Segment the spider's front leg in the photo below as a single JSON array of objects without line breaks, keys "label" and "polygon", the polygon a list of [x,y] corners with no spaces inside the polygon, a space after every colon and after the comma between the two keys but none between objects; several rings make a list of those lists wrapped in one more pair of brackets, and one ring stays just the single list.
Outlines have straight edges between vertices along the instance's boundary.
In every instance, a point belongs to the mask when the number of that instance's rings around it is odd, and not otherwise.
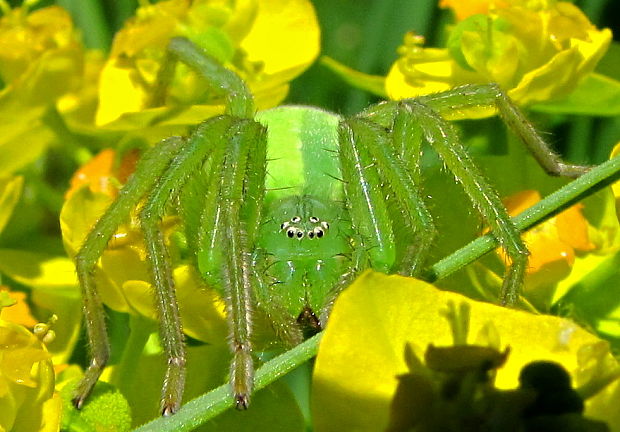
[{"label": "spider's front leg", "polygon": [[264,190],[264,182],[266,159],[266,131],[258,122],[248,119],[255,114],[253,99],[244,82],[234,73],[224,68],[187,40],[177,38],[170,41],[170,49],[174,57],[190,66],[218,91],[222,92],[227,101],[227,113],[232,122],[228,131],[221,135],[222,141],[215,144],[216,149],[205,165],[209,180],[205,182],[194,181],[189,185],[190,191],[182,196],[188,238],[194,248],[201,273],[206,282],[222,292],[225,301],[230,332],[229,341],[233,356],[230,372],[231,389],[238,409],[247,408],[252,387],[254,374],[251,339],[252,329],[252,251],[259,228]]},{"label": "spider's front leg", "polygon": [[500,88],[497,84],[467,85],[443,92],[420,97],[417,101],[428,106],[441,115],[478,108],[495,108],[506,124],[511,132],[518,136],[544,170],[550,175],[576,178],[588,171],[590,167],[576,164],[566,163],[552,150],[521,111]]},{"label": "spider's front leg", "polygon": [[107,244],[119,225],[128,218],[131,211],[136,204],[154,185],[157,179],[166,169],[183,144],[183,139],[175,137],[163,141],[157,146],[146,152],[136,167],[136,172],[121,191],[117,199],[97,222],[87,237],[83,245],[75,257],[76,270],[80,284],[83,302],[83,309],[90,350],[91,360],[83,378],[74,392],[73,404],[80,409],[92,390],[108,360],[110,348],[105,322],[105,313],[94,280],[95,267]]},{"label": "spider's front leg", "polygon": [[[222,92],[228,103],[226,115],[214,118],[198,126],[188,139],[171,138],[147,151],[137,166],[134,174],[120,192],[119,196],[94,226],[75,258],[77,271],[82,291],[87,330],[92,360],[76,390],[73,402],[80,409],[97,381],[109,357],[109,347],[103,307],[94,282],[95,266],[115,231],[140,201],[146,199],[140,214],[140,220],[144,233],[148,264],[155,292],[162,344],[167,358],[167,365],[162,393],[161,412],[165,415],[173,414],[180,406],[185,380],[185,352],[183,335],[169,259],[159,224],[170,198],[176,196],[191,176],[201,171],[204,166],[220,166],[223,160],[213,153],[223,155],[240,143],[245,159],[249,159],[251,143],[256,141],[262,127],[255,122],[243,119],[253,115],[253,100],[240,78],[201,52],[187,40],[173,39],[169,45],[170,61],[183,61],[207,78],[216,91]],[[252,363],[249,347],[249,314],[250,308],[248,257],[246,242],[256,230],[250,232],[249,237],[244,237],[241,225],[241,211],[252,222],[256,209],[242,207],[239,198],[246,172],[244,167],[228,159],[228,166],[233,166],[234,172],[223,177],[231,182],[219,192],[223,197],[219,202],[227,232],[223,246],[229,260],[224,263],[222,272],[230,315],[234,321],[231,340],[236,361],[233,365],[233,386],[239,382],[238,399],[243,406],[250,388]],[[165,66],[166,71],[174,70],[174,66]]]},{"label": "spider's front leg", "polygon": [[[431,215],[420,192],[419,181],[419,151],[412,147],[417,130],[407,107],[400,107],[395,114],[390,134],[377,124],[360,117],[344,120],[340,125],[340,147],[342,168],[353,225],[370,248],[368,254],[372,268],[389,273],[394,271],[411,276],[419,276],[424,268],[426,258],[436,234],[436,229]],[[404,252],[396,250],[397,241],[394,234],[397,230],[397,225],[403,225],[414,232],[416,245],[408,245]],[[390,217],[386,202],[389,195],[393,195],[400,210],[400,217],[394,221]],[[406,155],[401,150],[406,148],[405,142],[410,145],[406,154],[410,156],[405,162]],[[385,184],[385,188],[378,186]]]},{"label": "spider's front leg", "polygon": [[[403,107],[407,107],[412,118],[419,126],[426,140],[431,144],[462,186],[472,202],[481,214],[500,244],[506,251],[511,261],[505,276],[500,298],[501,304],[514,304],[518,297],[523,280],[527,263],[528,251],[521,239],[519,231],[510,218],[497,192],[489,183],[474,163],[461,143],[456,132],[443,116],[474,108],[490,108],[497,109],[511,131],[521,139],[539,163],[549,174],[576,177],[586,172],[588,167],[564,163],[548,146],[521,112],[495,84],[488,85],[471,85],[444,92],[398,102],[388,102],[371,107],[362,113],[363,117],[369,118],[384,126],[394,127],[403,112]],[[403,157],[413,160],[413,164],[418,163],[415,151]],[[418,144],[411,141],[410,146],[417,149]]]}]

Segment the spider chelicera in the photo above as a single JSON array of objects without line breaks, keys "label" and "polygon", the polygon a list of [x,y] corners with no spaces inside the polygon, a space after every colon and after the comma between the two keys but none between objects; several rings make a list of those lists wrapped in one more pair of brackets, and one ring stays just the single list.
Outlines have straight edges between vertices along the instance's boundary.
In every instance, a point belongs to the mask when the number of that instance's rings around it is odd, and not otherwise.
[{"label": "spider chelicera", "polygon": [[82,292],[92,360],[75,394],[74,403],[79,409],[95,385],[109,357],[109,346],[102,304],[94,283],[94,268],[114,232],[136,206],[140,206],[139,217],[144,237],[160,323],[160,336],[167,360],[160,411],[166,416],[179,410],[185,381],[185,348],[170,261],[159,224],[172,198],[178,199],[188,245],[205,283],[218,290],[226,301],[232,357],[230,372],[231,391],[238,408],[246,409],[253,386],[252,325],[255,312],[266,315],[281,340],[292,346],[324,327],[334,300],[361,270],[370,268],[387,273],[420,275],[437,232],[420,190],[420,157],[422,141],[428,142],[460,184],[509,257],[500,300],[504,304],[514,304],[521,287],[529,254],[499,197],[468,155],[452,126],[442,115],[473,108],[495,108],[511,131],[517,134],[548,173],[576,178],[588,168],[564,163],[552,152],[525,117],[496,85],[470,85],[414,99],[382,102],[348,118],[311,107],[283,106],[256,114],[251,94],[242,80],[185,39],[171,39],[166,66],[158,79],[164,89],[177,61],[185,62],[226,99],[226,113],[199,124],[187,138],[172,137],[147,150],[116,200],[94,226],[75,259]]}]

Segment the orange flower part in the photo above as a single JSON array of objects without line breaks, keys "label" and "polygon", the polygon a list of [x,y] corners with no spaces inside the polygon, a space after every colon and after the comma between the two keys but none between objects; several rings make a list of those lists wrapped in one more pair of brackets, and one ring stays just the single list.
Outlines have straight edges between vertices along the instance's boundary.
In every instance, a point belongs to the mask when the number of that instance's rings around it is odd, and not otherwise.
[{"label": "orange flower part", "polygon": [[9,297],[16,301],[9,307],[0,307],[0,319],[17,324],[22,325],[28,328],[33,328],[38,322],[31,314],[30,309],[26,300],[26,294],[22,292],[11,292],[7,286],[0,286],[0,292],[6,292]]},{"label": "orange flower part", "polygon": [[[576,251],[589,251],[595,248],[588,236],[588,224],[581,211],[583,204],[576,204],[540,225],[523,234],[523,238],[531,254],[527,271],[528,275],[534,274],[546,267],[564,267],[567,271],[573,265]],[[541,200],[540,192],[533,190],[525,190],[503,200],[511,216],[517,215]],[[498,251],[502,258],[507,261],[503,251]]]},{"label": "orange flower part", "polygon": [[67,199],[80,188],[87,184],[93,193],[101,193],[115,198],[118,193],[118,184],[124,184],[133,172],[139,156],[139,152],[135,150],[127,152],[119,163],[116,162],[116,154],[114,150],[110,149],[105,149],[76,171],[70,181],[70,187],[65,195],[65,199]]}]

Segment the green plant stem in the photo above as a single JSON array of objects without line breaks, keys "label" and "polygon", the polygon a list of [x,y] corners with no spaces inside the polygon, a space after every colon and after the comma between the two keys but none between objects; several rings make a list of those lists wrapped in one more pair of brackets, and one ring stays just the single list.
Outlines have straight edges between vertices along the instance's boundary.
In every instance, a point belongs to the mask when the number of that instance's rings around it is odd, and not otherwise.
[{"label": "green plant stem", "polygon": [[[159,418],[137,428],[134,432],[190,431],[229,408],[233,407],[235,403],[231,395],[230,384],[224,384],[211,391],[188,402],[173,416]],[[258,391],[278,379],[316,355],[318,347],[322,334],[317,334],[299,345],[262,365],[256,372],[254,390]]]},{"label": "green plant stem", "polygon": [[69,11],[78,25],[82,30],[85,43],[87,47],[104,51],[108,51],[112,38],[109,26],[106,21],[101,3],[95,0],[57,0],[58,4]]},{"label": "green plant stem", "polygon": [[157,329],[154,321],[140,315],[131,314],[129,318],[129,336],[125,345],[121,360],[111,375],[109,382],[119,388],[127,388],[133,385],[133,377],[135,373],[135,365],[137,364],[151,333]]},{"label": "green plant stem", "polygon": [[[520,230],[524,231],[540,223],[569,206],[620,178],[620,156],[593,168],[587,173],[563,187],[513,219]],[[234,405],[229,385],[225,384],[185,404],[174,416],[158,418],[136,429],[136,432],[158,431],[188,431],[204,423]],[[258,390],[273,382],[317,354],[321,333],[294,348],[267,362],[256,373],[255,389]],[[492,235],[488,234],[473,241],[466,246],[440,261],[431,267],[431,275],[428,279],[434,281],[445,277],[469,264],[497,247],[497,241]]]}]

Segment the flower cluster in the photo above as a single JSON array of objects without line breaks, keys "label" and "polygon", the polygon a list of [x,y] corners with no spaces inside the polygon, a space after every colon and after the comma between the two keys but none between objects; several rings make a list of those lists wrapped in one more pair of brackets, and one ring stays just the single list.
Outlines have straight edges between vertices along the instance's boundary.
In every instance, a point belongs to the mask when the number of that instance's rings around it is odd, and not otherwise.
[{"label": "flower cluster", "polygon": [[[51,357],[43,341],[49,341],[53,332],[37,331],[37,327],[19,293],[11,293],[4,287],[0,287],[0,407],[0,431],[30,431],[53,432],[59,430],[61,408],[60,397],[55,392],[55,378]],[[22,323],[35,328],[35,333],[25,327]]]},{"label": "flower cluster", "polygon": [[555,0],[535,1],[516,0],[463,2],[444,0],[440,5],[453,9],[458,20],[451,31],[445,48],[428,48],[424,46],[424,37],[411,33],[405,35],[404,43],[399,50],[400,57],[392,67],[386,81],[386,89],[390,98],[398,99],[446,90],[462,84],[497,82],[513,100],[522,105],[562,98],[574,90],[583,78],[590,73],[607,49],[612,37],[610,29],[597,29],[574,4]]}]

